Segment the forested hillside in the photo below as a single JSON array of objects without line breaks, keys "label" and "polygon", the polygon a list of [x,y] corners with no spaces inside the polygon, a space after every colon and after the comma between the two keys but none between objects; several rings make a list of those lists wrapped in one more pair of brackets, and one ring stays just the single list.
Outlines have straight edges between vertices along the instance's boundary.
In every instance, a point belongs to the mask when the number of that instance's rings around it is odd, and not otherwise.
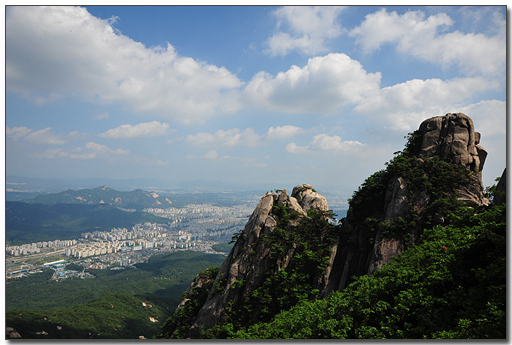
[{"label": "forested hillside", "polygon": [[[81,339],[82,338],[136,338],[141,335],[151,338],[157,334],[161,325],[172,313],[180,302],[180,296],[197,274],[208,267],[220,265],[224,259],[222,255],[200,253],[191,251],[181,251],[150,257],[148,262],[136,264],[136,268],[130,268],[119,270],[105,270],[87,269],[95,278],[73,278],[57,281],[50,280],[54,270],[49,269],[45,272],[6,282],[6,321],[9,326],[15,328],[24,339],[40,338],[44,339],[63,338]],[[151,304],[154,308],[141,308],[142,302]],[[150,316],[160,321],[149,322]],[[49,335],[35,334],[44,330]],[[62,332],[57,330],[57,325],[62,327]]]},{"label": "forested hillside", "polygon": [[363,275],[341,292],[334,292],[326,299],[315,301],[305,299],[289,310],[279,313],[271,322],[230,330],[223,326],[222,336],[235,338],[310,339],[328,338],[351,339],[506,339],[506,211],[505,204],[484,209],[460,207],[449,217],[450,225],[445,227],[438,225],[424,232],[421,243],[405,251],[371,276]]},{"label": "forested hillside", "polygon": [[202,272],[202,279],[195,280],[178,309],[162,328],[161,338],[306,338],[369,339],[378,338],[401,339],[448,338],[473,339],[502,339],[506,337],[506,207],[504,201],[504,183],[484,189],[481,176],[487,152],[479,145],[480,134],[474,130],[472,120],[464,114],[456,113],[429,119],[423,122],[418,130],[409,134],[405,148],[380,171],[367,178],[350,199],[347,216],[339,225],[334,221],[325,199],[309,185],[297,185],[289,196],[285,190],[264,194],[244,230],[234,236],[235,245],[219,269]]}]

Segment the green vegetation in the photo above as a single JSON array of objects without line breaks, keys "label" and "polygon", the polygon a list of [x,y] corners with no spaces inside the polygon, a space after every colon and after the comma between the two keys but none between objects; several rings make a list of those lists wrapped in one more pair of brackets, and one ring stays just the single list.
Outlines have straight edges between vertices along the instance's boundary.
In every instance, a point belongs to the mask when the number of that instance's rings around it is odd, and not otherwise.
[{"label": "green vegetation", "polygon": [[[155,304],[144,297],[138,297],[125,293],[115,293],[109,292],[97,299],[86,304],[53,311],[37,310],[18,310],[8,311],[6,316],[8,325],[14,328],[22,335],[23,339],[137,339],[141,336],[151,338],[159,332],[160,325],[169,315],[170,311],[163,307]],[[46,334],[41,334],[43,330]]]},{"label": "green vegetation", "polygon": [[318,291],[317,286],[326,267],[338,229],[329,223],[328,219],[334,216],[331,212],[309,210],[308,217],[303,218],[298,227],[294,228],[287,228],[290,219],[297,218],[296,214],[289,214],[285,206],[274,206],[273,213],[279,217],[279,222],[270,236],[260,235],[261,239],[271,247],[271,255],[276,264],[284,259],[286,255],[293,253],[292,261],[287,267],[276,272],[269,269],[262,278],[262,283],[255,289],[251,293],[241,306],[233,311],[224,321],[224,324],[210,334],[215,337],[223,337],[226,330],[231,328],[238,329],[246,327],[250,324],[269,320],[280,311],[288,309],[300,301],[317,298]]},{"label": "green vegetation", "polygon": [[150,222],[157,223],[166,223],[168,219],[157,217],[144,212],[125,212],[113,206],[101,205],[59,204],[54,205],[34,204],[6,201],[6,242],[11,245],[59,239],[63,240],[80,238],[81,233],[89,231],[109,231],[114,227],[124,227],[129,228],[138,223]]},{"label": "green vegetation", "polygon": [[195,286],[191,291],[183,293],[181,297],[181,301],[189,299],[185,308],[181,308],[168,319],[162,328],[161,332],[158,336],[158,338],[170,338],[173,334],[178,338],[184,338],[188,329],[192,326],[196,316],[201,308],[204,304],[210,290],[213,286],[214,280],[220,269],[212,266],[198,274],[203,283]]},{"label": "green vegetation", "polygon": [[315,339],[326,338],[349,339],[446,339],[504,339],[506,335],[506,206],[494,206],[487,209],[476,209],[469,207],[460,207],[449,217],[452,224],[446,227],[436,226],[424,232],[421,243],[408,249],[371,276],[361,276],[342,292],[335,292],[325,299],[317,301],[302,301],[288,311],[282,312],[270,322],[253,325],[246,332],[242,329],[228,333],[228,337],[237,338]]},{"label": "green vegetation", "polygon": [[234,244],[232,243],[222,243],[218,244],[212,245],[212,249],[219,252],[224,252],[229,253],[232,248]]},{"label": "green vegetation", "polygon": [[[506,205],[481,206],[459,200],[457,190],[475,183],[479,173],[436,157],[419,159],[420,139],[418,132],[409,133],[406,148],[386,164],[386,168],[370,176],[350,199],[346,221],[357,228],[372,244],[378,232],[383,236],[402,240],[406,244],[413,229],[420,235],[416,245],[408,247],[388,264],[370,276],[353,277],[349,286],[342,291],[334,292],[325,299],[318,299],[319,289],[334,241],[338,235],[341,243],[351,243],[351,230],[328,222],[333,212],[309,212],[296,229],[289,224],[298,214],[289,213],[285,205],[274,206],[272,212],[278,223],[271,234],[260,233],[260,239],[270,248],[272,261],[268,267],[277,267],[286,256],[293,255],[285,269],[266,271],[257,285],[251,287],[243,280],[235,282],[231,289],[238,290],[243,298],[228,305],[216,326],[202,333],[202,338],[268,339],[506,339]],[[405,208],[404,216],[385,222],[386,191],[391,182],[400,177],[406,182],[409,206]],[[181,324],[175,319],[176,337],[184,337],[202,303],[200,298],[199,303],[188,301],[195,307],[187,310],[187,322]],[[224,291],[225,279],[218,277],[217,291]],[[486,189],[491,198],[498,193],[495,186]],[[418,199],[428,200],[418,207]],[[161,337],[169,336],[169,332],[162,332]],[[246,252],[241,255],[253,255]]]},{"label": "green vegetation", "polygon": [[[198,272],[213,265],[219,265],[224,261],[224,256],[190,251],[182,251],[166,254],[152,256],[147,263],[138,264],[136,269],[115,270],[86,270],[97,277],[92,279],[73,278],[58,282],[50,280],[54,270],[48,269],[41,273],[6,283],[6,323],[17,330],[25,339],[30,338],[52,339],[56,338],[81,339],[99,338],[116,339],[137,338],[142,335],[148,339],[157,335],[164,320],[170,317],[178,304],[180,296],[194,278]],[[34,334],[44,330],[48,335]],[[151,322],[150,316],[160,322]],[[76,264],[70,268],[77,269]]]},{"label": "green vegetation", "polygon": [[90,279],[71,278],[58,281],[49,281],[54,271],[48,268],[42,273],[32,275],[27,278],[23,278],[11,281],[6,284],[6,310],[21,309],[37,309],[54,310],[86,303],[98,298],[107,291],[112,292],[127,293],[157,299],[168,307],[173,310],[179,302],[179,296],[187,288],[198,272],[212,265],[220,265],[224,259],[222,255],[207,254],[191,251],[181,251],[173,253],[152,256],[147,263],[137,264],[137,269],[129,268],[122,270],[86,270],[97,278]]},{"label": "green vegetation", "polygon": [[[290,264],[284,269],[278,271],[268,270],[261,279],[262,283],[255,289],[251,291],[240,304],[229,306],[225,311],[224,317],[218,325],[212,329],[205,332],[204,337],[209,338],[225,338],[237,330],[244,330],[251,324],[270,321],[274,316],[283,310],[287,310],[301,301],[317,299],[319,293],[318,286],[321,282],[322,275],[327,265],[333,244],[337,234],[338,228],[330,223],[329,219],[335,217],[332,212],[310,210],[297,227],[288,227],[290,220],[298,218],[298,214],[288,212],[285,204],[273,207],[273,213],[280,220],[270,235],[260,234],[260,240],[264,241],[271,249],[272,267],[283,261],[286,256],[292,254],[293,258]],[[160,336],[166,338],[173,332],[177,338],[184,338],[204,301],[213,283],[213,278],[207,286],[183,295],[181,299],[192,298],[169,322]],[[246,285],[246,281],[242,280],[234,283],[231,289],[243,289]],[[225,279],[219,278],[218,292],[224,290]]]},{"label": "green vegetation", "polygon": [[[416,228],[428,228],[434,225],[433,218],[436,213],[445,217],[465,204],[457,199],[457,188],[471,184],[475,173],[469,171],[461,165],[443,161],[438,157],[419,159],[410,154],[411,147],[416,147],[415,140],[415,135],[411,134],[409,138],[408,148],[386,164],[387,168],[377,172],[365,180],[349,201],[349,207],[346,220],[353,225],[358,225],[371,242],[379,230],[383,236],[407,240],[411,229]],[[409,208],[405,217],[399,217],[391,222],[385,222],[383,218],[386,202],[385,198],[388,186],[393,178],[403,178],[407,184]],[[422,194],[431,197],[428,207],[420,217],[415,206],[415,196]]]}]

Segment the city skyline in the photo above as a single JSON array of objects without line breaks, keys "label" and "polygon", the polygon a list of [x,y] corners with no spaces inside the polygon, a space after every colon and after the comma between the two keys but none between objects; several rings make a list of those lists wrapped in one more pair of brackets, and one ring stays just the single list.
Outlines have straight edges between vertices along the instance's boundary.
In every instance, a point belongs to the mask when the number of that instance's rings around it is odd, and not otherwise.
[{"label": "city skyline", "polygon": [[423,120],[450,112],[462,112],[470,116],[482,137],[480,145],[489,152],[483,172],[484,185],[490,186],[506,165],[506,6],[367,6],[305,7],[247,6],[99,6],[42,8],[6,6],[6,175],[31,177],[130,179],[143,178],[157,179],[171,186],[191,180],[218,181],[235,185],[252,184],[268,189],[306,183],[349,195],[369,176],[382,168],[405,143],[404,135],[417,129]]}]

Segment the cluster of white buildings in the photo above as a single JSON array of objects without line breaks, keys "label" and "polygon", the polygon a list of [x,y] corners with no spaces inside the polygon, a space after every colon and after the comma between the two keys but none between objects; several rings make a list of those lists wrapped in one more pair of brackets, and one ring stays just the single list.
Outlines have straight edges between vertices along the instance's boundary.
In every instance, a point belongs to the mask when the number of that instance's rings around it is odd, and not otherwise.
[{"label": "cluster of white buildings", "polygon": [[192,204],[184,206],[183,208],[172,208],[172,207],[163,209],[159,208],[146,208],[144,211],[160,217],[170,219],[170,227],[179,227],[181,222],[192,221],[198,219],[202,219],[204,223],[206,219],[229,221],[227,220],[233,221],[245,218],[253,212],[255,206],[244,205],[240,205],[229,207],[212,206],[211,204]]},{"label": "cluster of white buildings", "polygon": [[173,232],[169,232],[165,225],[147,222],[143,224],[138,224],[132,227],[131,231],[125,228],[113,228],[110,232],[104,231],[98,231],[82,233],[83,238],[95,241],[76,248],[71,248],[65,251],[65,254],[81,258],[105,254],[116,253],[119,251],[134,251],[146,249],[152,249],[160,247],[166,247],[170,249],[186,249],[195,246],[195,243],[191,243],[191,234],[184,231]]},{"label": "cluster of white buildings", "polygon": [[33,254],[39,253],[43,250],[47,248],[52,248],[59,249],[76,245],[78,241],[74,239],[72,240],[60,240],[56,239],[58,240],[52,241],[34,242],[34,243],[19,245],[21,246],[6,246],[6,254],[8,255],[15,256]]},{"label": "cluster of white buildings", "polygon": [[65,249],[65,254],[79,258],[112,253],[122,250],[134,250],[167,247],[171,249],[184,249],[195,246],[194,241],[202,240],[211,241],[229,241],[233,234],[244,228],[253,207],[248,205],[243,205],[228,207],[220,207],[209,204],[193,204],[180,208],[169,208],[165,209],[149,208],[144,211],[170,220],[166,224],[150,223],[137,224],[130,229],[122,228],[114,228],[110,231],[100,231],[86,232],[81,234],[82,239],[86,240],[84,244],[78,244],[77,240],[59,240],[26,244],[19,246],[10,246],[6,248],[6,254],[13,256],[26,255],[39,253],[46,248]]},{"label": "cluster of white buildings", "polygon": [[117,248],[109,244],[104,245],[102,244],[95,244],[93,245],[87,245],[79,246],[76,248],[67,248],[65,251],[65,255],[69,256],[73,256],[77,258],[82,258],[110,253],[117,253]]}]

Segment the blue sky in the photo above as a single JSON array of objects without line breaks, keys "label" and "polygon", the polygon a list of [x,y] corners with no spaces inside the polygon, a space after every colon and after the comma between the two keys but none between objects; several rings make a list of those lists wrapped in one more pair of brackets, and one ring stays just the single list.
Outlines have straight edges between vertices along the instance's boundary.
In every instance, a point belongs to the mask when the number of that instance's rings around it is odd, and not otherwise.
[{"label": "blue sky", "polygon": [[43,8],[26,6],[6,8],[6,174],[26,177],[156,179],[171,187],[192,179],[265,187],[289,189],[302,182],[349,197],[368,176],[381,169],[405,143],[404,135],[417,129],[423,120],[453,111],[469,114],[482,137],[481,144],[489,153],[483,172],[484,184],[490,186],[506,167],[506,6],[443,6],[439,7],[391,6],[308,7],[242,6],[101,6]]}]

